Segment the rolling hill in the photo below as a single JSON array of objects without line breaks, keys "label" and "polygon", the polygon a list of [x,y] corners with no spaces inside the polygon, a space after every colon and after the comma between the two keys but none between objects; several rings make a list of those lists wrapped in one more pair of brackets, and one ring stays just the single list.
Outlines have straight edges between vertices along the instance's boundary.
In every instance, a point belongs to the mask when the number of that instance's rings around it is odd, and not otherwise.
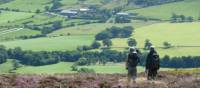
[{"label": "rolling hill", "polygon": [[0,8],[4,8],[15,9],[19,9],[21,11],[29,11],[34,12],[38,9],[42,10],[43,11],[44,11],[44,7],[47,6],[51,6],[51,0],[15,0],[11,1],[11,2],[0,5]]},{"label": "rolling hill", "polygon": [[[5,8],[14,9],[19,9],[21,11],[31,12],[35,12],[37,9],[41,9],[39,10],[44,11],[46,6],[52,7],[50,6],[52,6],[52,0],[14,0],[10,1],[7,3],[5,3],[1,5],[0,4],[0,8],[4,8],[5,10]],[[86,7],[92,5],[97,5],[104,8],[113,9],[113,8],[121,6],[126,4],[127,0],[108,0],[110,1],[103,0],[105,1],[99,0],[87,0],[83,2],[82,2],[78,0],[61,0],[61,1],[62,6],[60,7],[64,9],[75,8],[73,9],[77,8]]]},{"label": "rolling hill", "polygon": [[[2,11],[0,15],[0,24],[2,24],[10,22],[10,23],[14,21],[25,19],[30,18],[33,14],[34,16],[34,13],[30,13],[20,12],[16,12],[6,11]],[[14,14],[16,15],[13,15]]]},{"label": "rolling hill", "polygon": [[21,48],[25,50],[42,51],[61,51],[59,50],[63,51],[70,50],[68,51],[75,50],[76,50],[77,46],[85,45],[89,45],[93,42],[94,38],[91,36],[62,36],[60,37],[49,37],[39,38],[24,40],[18,40],[5,42],[1,42],[0,45],[4,45],[9,48],[21,47]]},{"label": "rolling hill", "polygon": [[78,0],[63,0],[61,1],[63,5],[61,8],[77,8],[86,7],[92,5],[100,6],[102,8],[113,9],[113,8],[122,6],[126,4],[127,2],[127,0],[86,0],[83,2],[82,2]]},{"label": "rolling hill", "polygon": [[[87,46],[91,45],[95,38],[96,34],[113,26],[122,27],[127,26],[131,26],[135,28],[135,31],[130,38],[133,38],[137,40],[137,48],[143,48],[146,39],[150,39],[154,46],[159,47],[163,47],[163,42],[168,42],[174,46],[174,47],[166,49],[162,48],[156,48],[156,49],[162,58],[165,55],[169,55],[170,57],[191,56],[199,56],[200,49],[199,44],[200,46],[200,22],[197,22],[197,19],[200,15],[200,10],[199,6],[200,0],[186,0],[178,2],[171,3],[153,6],[141,8],[134,8],[135,5],[126,7],[127,0],[88,0],[84,1],[76,0],[62,0],[61,3],[62,4],[61,9],[75,9],[84,8],[92,5],[95,6],[99,6],[99,8],[106,8],[112,12],[114,8],[118,7],[129,10],[125,12],[138,13],[138,16],[143,16],[149,18],[154,18],[164,20],[167,22],[148,20],[149,21],[131,19],[132,23],[113,23],[115,15],[112,14],[111,18],[104,23],[94,19],[79,19],[67,18],[56,13],[52,12],[45,12],[45,6],[52,6],[52,0],[6,0],[10,2],[2,3],[0,1],[0,9],[4,8],[4,10],[0,10],[0,45],[3,45],[9,48],[21,47],[23,50],[42,51],[71,51],[76,50],[78,46],[87,45]],[[39,66],[28,66],[24,65],[13,72],[24,74],[39,74],[46,73],[44,74],[69,73],[75,73],[71,70],[72,62],[60,62],[51,65]],[[116,64],[110,63],[105,66],[101,65],[79,66],[79,68],[87,68],[94,69],[98,73],[126,73],[126,70],[124,68],[124,63],[114,63]],[[112,50],[123,51],[127,51],[127,38],[112,38],[113,45],[111,47]],[[195,19],[195,22],[181,23],[170,23],[169,20],[173,13],[180,15],[191,16]],[[56,20],[57,21],[63,22],[58,29],[51,29],[54,30],[43,37],[25,39],[17,37],[26,36],[42,35],[41,31],[46,28],[46,29],[50,29],[55,27],[51,26],[56,24]],[[0,73],[8,73],[13,67],[12,58],[8,58],[7,57],[8,61],[0,65]],[[5,8],[12,9],[17,9],[20,11],[5,11]],[[138,67],[139,72],[145,71],[143,67]],[[35,13],[36,9],[41,9],[41,13]],[[98,51],[101,49],[93,49],[92,51]],[[160,70],[173,70],[163,68]]]},{"label": "rolling hill", "polygon": [[137,13],[140,15],[138,16],[144,16],[146,17],[160,19],[165,20],[169,20],[172,15],[172,13],[174,13],[180,15],[190,16],[194,17],[195,21],[200,15],[200,10],[199,5],[200,1],[198,0],[183,0],[185,1],[172,3],[167,4],[152,6],[151,7],[143,8],[135,10],[129,10],[126,12]]},{"label": "rolling hill", "polygon": [[[146,39],[150,39],[154,46],[159,47],[163,47],[163,43],[165,42],[169,42],[171,44],[175,46],[196,46],[200,45],[199,39],[200,39],[199,33],[200,23],[198,22],[194,22],[192,23],[160,23],[142,27],[136,29],[136,30],[132,37],[136,39],[138,43],[137,47],[142,48],[144,47],[144,44]],[[159,48],[158,50],[161,55],[162,56],[166,55],[175,56],[187,56],[189,55],[194,56],[198,56],[200,51],[200,47],[173,47],[175,48],[165,49],[161,49]],[[127,47],[127,39],[113,39],[113,45],[112,47]],[[118,50],[117,48],[115,49]]]},{"label": "rolling hill", "polygon": [[[75,63],[71,62],[62,62],[55,64],[51,65],[39,66],[31,66],[21,65],[21,67],[14,71],[14,72],[22,74],[48,74],[65,73],[78,73],[75,71],[70,70],[72,69],[71,66]],[[78,68],[85,68],[94,69],[96,73],[105,73],[109,74],[116,73],[127,73],[125,67],[124,68],[125,64],[124,66],[125,63],[107,63],[106,65],[96,64],[98,65],[82,66],[78,66]],[[5,63],[4,64],[0,64],[0,68],[5,68],[0,70],[0,74],[7,73],[8,73],[10,69],[11,71],[13,68],[13,64],[11,59],[7,59],[9,60]],[[144,72],[145,68],[141,66],[138,66],[138,72]],[[167,68],[161,68],[161,71],[171,71],[175,69]]]},{"label": "rolling hill", "polygon": [[49,34],[49,36],[59,35],[63,34],[65,35],[69,33],[73,35],[93,35],[93,36],[98,33],[106,29],[107,28],[109,28],[113,26],[122,27],[127,26],[131,26],[135,28],[137,28],[149,25],[156,23],[158,22],[155,22],[151,21],[147,22],[136,20],[135,20],[131,23],[120,24],[110,23],[95,23],[86,25],[82,25],[71,27],[65,28],[55,31],[54,32]]},{"label": "rolling hill", "polygon": [[23,36],[31,36],[41,34],[40,31],[33,30],[21,28],[17,28],[13,29],[9,29],[10,30],[11,30],[13,31],[8,31],[8,30],[7,28],[5,31],[7,32],[1,31],[0,32],[0,40],[1,42],[6,41],[10,41],[15,40],[20,37]]}]

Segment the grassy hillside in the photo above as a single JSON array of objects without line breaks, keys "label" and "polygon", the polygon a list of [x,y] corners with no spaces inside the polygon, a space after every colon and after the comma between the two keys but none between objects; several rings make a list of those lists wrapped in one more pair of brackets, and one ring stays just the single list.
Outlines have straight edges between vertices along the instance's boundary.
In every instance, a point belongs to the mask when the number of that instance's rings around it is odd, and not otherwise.
[{"label": "grassy hillside", "polygon": [[99,6],[103,8],[112,9],[116,7],[122,6],[126,4],[127,2],[127,0],[86,0],[83,2],[81,2],[77,0],[62,0],[61,3],[63,4],[62,8],[75,8],[86,7],[91,5],[95,5]]},{"label": "grassy hillside", "polygon": [[[71,71],[71,67],[73,64],[74,63],[66,62],[59,62],[61,63],[51,65],[41,66],[24,66],[20,68],[19,68],[14,72],[25,74],[43,74],[41,73],[45,74],[49,74],[62,73],[76,73],[73,71]],[[98,65],[84,66],[80,66],[77,68],[87,68],[94,69],[96,73],[126,73],[126,70],[124,66],[125,66],[124,63],[120,63],[114,64],[115,63],[110,63],[105,65]],[[138,66],[138,72],[144,72],[144,67]],[[161,71],[173,70],[174,69],[162,68]]]},{"label": "grassy hillside", "polygon": [[40,38],[24,40],[20,40],[5,42],[1,42],[0,44],[4,45],[9,48],[20,47],[25,50],[42,51],[49,51],[64,50],[62,51],[70,50],[74,50],[78,47],[76,46],[86,45],[90,45],[92,43],[94,38],[91,36],[65,36],[63,37],[50,37]]},{"label": "grassy hillside", "polygon": [[63,34],[67,34],[69,33],[73,35],[94,35],[106,29],[107,28],[109,28],[113,26],[123,27],[126,26],[133,26],[135,28],[144,27],[142,26],[150,25],[155,23],[157,22],[150,22],[152,21],[147,22],[134,20],[132,23],[119,24],[111,23],[97,23],[85,25],[76,26],[67,28],[64,28],[60,30],[58,30],[48,35],[50,36]]},{"label": "grassy hillside", "polygon": [[[193,23],[180,23],[176,24],[168,23],[164,23],[156,24],[148,26],[138,29],[137,30],[134,36],[137,40],[139,44],[138,47],[143,47],[145,39],[150,39],[154,45],[155,46],[160,47],[158,46],[163,46],[163,42],[167,41],[168,42],[175,46],[183,45],[184,46],[196,46],[200,45],[199,38],[200,40],[200,37],[198,33],[200,32],[199,27],[200,29],[200,24],[199,22]],[[159,49],[161,55],[165,55],[166,54],[172,56],[186,56],[190,55],[194,56],[198,56],[200,51],[200,47],[194,47],[180,48],[176,47],[178,48],[164,49]]]},{"label": "grassy hillside", "polygon": [[[136,29],[135,33],[133,37],[134,38],[136,39],[138,43],[137,47],[142,48],[144,47],[144,43],[146,39],[150,39],[154,46],[159,47],[163,47],[163,42],[168,42],[173,45],[176,46],[196,46],[200,45],[199,38],[200,40],[199,31],[200,33],[199,27],[200,29],[200,23],[198,22],[194,22],[192,23],[179,23],[175,24],[171,23],[160,23],[147,26]],[[190,55],[194,56],[198,56],[200,51],[200,47],[184,47],[186,48],[180,47],[174,47],[176,48],[164,49],[158,49],[158,50],[162,57],[163,55],[178,56],[186,56]],[[111,47],[127,47],[127,39],[113,39],[113,46]]]},{"label": "grassy hillside", "polygon": [[173,45],[177,46],[177,45],[194,46],[200,45],[200,42],[198,41],[200,38],[199,34],[198,33],[200,32],[199,27],[200,29],[200,22],[195,22],[191,23],[174,23],[176,24],[170,23],[161,23],[148,26],[137,29],[136,30],[134,37],[138,40],[139,43],[139,47],[143,47],[144,41],[146,39],[150,39],[155,46],[162,46],[165,41],[169,42]]},{"label": "grassy hillside", "polygon": [[30,11],[35,12],[37,9],[44,10],[45,5],[46,6],[50,6],[51,4],[51,0],[12,0],[14,1],[4,4],[0,5],[0,8],[5,8],[14,9],[18,9],[22,11]]},{"label": "grassy hillside", "polygon": [[0,64],[0,69],[1,67],[0,71],[0,74],[7,73],[11,70],[13,69],[13,67],[12,60],[7,60],[7,62],[2,64]]},{"label": "grassy hillside", "polygon": [[[10,48],[13,48],[19,46],[27,50],[36,50],[34,51],[47,50],[75,50],[77,46],[84,45],[90,45],[94,39],[94,35],[99,32],[106,29],[107,28],[113,26],[127,26],[127,25],[131,26],[135,24],[114,24],[110,23],[104,24],[95,23],[97,24],[92,24],[79,26],[71,27],[63,29],[56,31],[49,35],[49,36],[53,36],[57,35],[58,36],[62,34],[72,33],[71,34],[71,36],[61,37],[51,37],[34,39],[5,42],[1,42],[0,44],[2,44]],[[137,27],[133,37],[137,40],[139,49],[144,47],[144,43],[146,39],[150,39],[154,45],[154,46],[159,47],[163,47],[163,42],[168,42],[173,45],[176,46],[196,46],[200,45],[200,42],[197,40],[200,39],[199,32],[199,22],[195,22],[191,23],[173,23],[175,24],[169,23],[160,23],[147,26],[141,27],[143,25],[141,25]],[[174,47],[176,48],[164,49],[158,49],[159,52],[161,56],[167,55],[174,56],[186,56],[190,55],[194,56],[198,56],[200,48],[196,47]],[[118,50],[125,50],[122,48],[114,48],[117,47],[127,47],[127,38],[125,39],[115,38],[117,39],[112,39],[113,41],[113,49]],[[26,45],[31,45],[31,48],[30,46]]]},{"label": "grassy hillside", "polygon": [[181,2],[172,3],[161,5],[154,6],[140,9],[134,10],[130,10],[126,12],[130,12],[137,13],[141,16],[144,16],[152,18],[156,18],[160,19],[169,20],[172,15],[172,13],[175,13],[180,15],[182,14],[186,16],[191,16],[195,18],[196,20],[200,14],[200,10],[199,6],[200,0],[186,0]]},{"label": "grassy hillside", "polygon": [[[27,29],[21,29],[21,30],[7,33],[4,34],[0,34],[0,40],[1,42],[9,40],[9,41],[12,40],[16,39],[17,37],[24,36],[29,36],[34,35],[41,34],[40,31],[33,30]],[[0,32],[1,33],[2,33],[2,31]],[[18,29],[18,28],[17,27],[17,29]],[[8,29],[7,28],[7,30],[8,30]]]},{"label": "grassy hillside", "polygon": [[8,3],[9,2],[14,1],[12,0],[0,0],[0,4]]},{"label": "grassy hillside", "polygon": [[40,74],[45,73],[49,74],[60,73],[73,73],[75,72],[71,71],[71,67],[73,63],[65,62],[59,62],[61,63],[51,65],[41,66],[36,67],[32,66],[24,66],[15,71],[15,72],[25,74],[25,73],[28,74],[26,73],[31,74]]},{"label": "grassy hillside", "polygon": [[[8,21],[12,22],[18,20],[30,18],[30,17],[35,14],[31,13],[19,12],[2,11],[0,14],[0,24],[4,23],[8,23]],[[13,14],[14,14],[14,15],[13,16]]]}]

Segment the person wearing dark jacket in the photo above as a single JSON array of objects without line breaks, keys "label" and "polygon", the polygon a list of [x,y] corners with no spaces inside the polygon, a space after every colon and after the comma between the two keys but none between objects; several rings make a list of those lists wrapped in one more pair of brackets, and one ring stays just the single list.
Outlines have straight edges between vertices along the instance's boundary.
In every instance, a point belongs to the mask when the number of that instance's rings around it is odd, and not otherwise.
[{"label": "person wearing dark jacket", "polygon": [[132,80],[135,84],[135,80],[137,75],[137,68],[136,68],[138,63],[140,62],[140,59],[135,48],[133,47],[132,46],[129,50],[128,58],[126,62],[126,68],[128,71],[128,82],[129,84]]},{"label": "person wearing dark jacket", "polygon": [[151,46],[150,51],[147,57],[146,62],[146,71],[148,75],[147,78],[148,80],[155,79],[156,75],[157,75],[157,71],[158,71],[160,67],[160,63],[159,56],[153,46],[152,48]]}]

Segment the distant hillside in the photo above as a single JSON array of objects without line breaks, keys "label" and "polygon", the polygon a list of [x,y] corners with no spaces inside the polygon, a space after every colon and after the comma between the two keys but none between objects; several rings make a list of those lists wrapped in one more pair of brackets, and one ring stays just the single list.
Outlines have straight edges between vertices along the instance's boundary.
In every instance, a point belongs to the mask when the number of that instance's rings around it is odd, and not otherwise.
[{"label": "distant hillside", "polygon": [[94,6],[98,6],[102,8],[112,9],[117,7],[121,7],[127,4],[127,0],[84,0],[86,1],[82,0],[84,1],[78,0],[61,0],[62,6],[62,8],[74,8],[87,7],[93,5]]},{"label": "distant hillside", "polygon": [[36,11],[38,9],[44,10],[45,5],[46,6],[50,6],[51,4],[51,0],[14,0],[11,2],[0,5],[0,8],[5,8],[14,9],[18,9],[22,11]]},{"label": "distant hillside", "polygon": [[178,2],[166,4],[154,6],[140,9],[134,10],[130,10],[126,12],[137,13],[140,15],[138,16],[143,16],[151,18],[163,19],[164,20],[169,20],[172,15],[172,13],[174,13],[180,15],[190,16],[194,17],[195,21],[199,16],[200,14],[200,10],[199,6],[200,0],[187,0],[179,2]]},{"label": "distant hillside", "polygon": [[[156,0],[145,1],[137,0],[60,0],[61,6],[60,8],[65,9],[73,8],[74,9],[82,7],[95,6],[99,6],[100,8],[115,9],[113,8],[128,9],[132,9],[132,10],[138,7],[145,7],[157,5],[161,4],[170,3],[177,1],[183,1],[181,0],[171,0],[159,1],[159,2]],[[44,11],[46,7],[51,8],[53,5],[53,0],[0,0],[0,8],[16,9],[22,11],[28,11],[35,12],[38,8],[40,11]]]},{"label": "distant hillside", "polygon": [[0,0],[0,4],[8,3],[9,2],[14,0]]},{"label": "distant hillside", "polygon": [[[87,0],[83,1],[77,0],[60,0],[62,6],[60,7],[65,9],[70,8],[74,8],[87,7],[91,5],[96,5],[104,8],[113,9],[113,8],[122,6],[126,4],[127,2],[127,0]],[[11,2],[0,5],[0,8],[18,9],[21,11],[30,11],[34,12],[38,9],[41,9],[39,10],[44,11],[46,6],[47,6],[51,7],[53,3],[52,4],[52,0],[14,0]],[[7,1],[7,2],[12,0],[0,0],[0,4]]]}]

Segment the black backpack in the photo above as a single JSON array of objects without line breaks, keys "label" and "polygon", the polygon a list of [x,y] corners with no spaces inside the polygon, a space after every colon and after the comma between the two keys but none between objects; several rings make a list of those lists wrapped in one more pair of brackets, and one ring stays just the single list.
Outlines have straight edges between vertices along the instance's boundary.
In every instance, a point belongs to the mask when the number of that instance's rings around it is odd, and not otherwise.
[{"label": "black backpack", "polygon": [[159,69],[160,67],[160,60],[158,59],[160,59],[158,54],[157,53],[153,53],[152,56],[152,62],[151,60],[152,66],[151,64],[152,68],[153,69]]},{"label": "black backpack", "polygon": [[133,53],[129,54],[128,62],[129,66],[134,67],[136,67],[138,63],[139,58],[137,54]]}]

